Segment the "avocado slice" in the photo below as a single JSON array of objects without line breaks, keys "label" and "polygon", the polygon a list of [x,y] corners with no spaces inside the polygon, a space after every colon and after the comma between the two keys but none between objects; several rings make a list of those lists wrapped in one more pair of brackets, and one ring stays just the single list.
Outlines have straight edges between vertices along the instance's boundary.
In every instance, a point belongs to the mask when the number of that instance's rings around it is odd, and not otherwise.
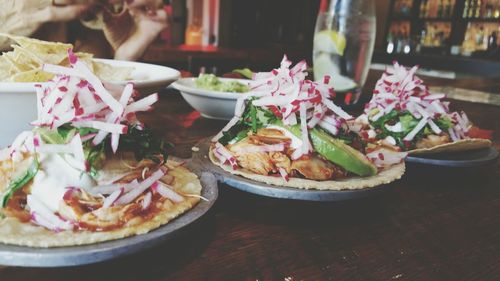
[{"label": "avocado slice", "polygon": [[[342,141],[334,138],[322,131],[314,128],[309,133],[314,150],[328,160],[342,167],[348,171],[360,176],[371,176],[377,174],[377,169],[375,165],[369,161],[367,157],[360,152],[346,144]],[[300,138],[301,136],[300,126],[296,125],[289,127],[283,125],[280,121],[275,123],[275,125],[280,126],[288,130],[298,137]]]},{"label": "avocado slice", "polygon": [[348,171],[356,174],[360,176],[371,176],[377,174],[377,169],[375,165],[369,161],[367,157],[357,150],[346,144],[341,140],[333,138],[324,132],[317,129],[311,129],[310,135],[313,146],[316,152],[317,152],[328,160],[342,167]]}]

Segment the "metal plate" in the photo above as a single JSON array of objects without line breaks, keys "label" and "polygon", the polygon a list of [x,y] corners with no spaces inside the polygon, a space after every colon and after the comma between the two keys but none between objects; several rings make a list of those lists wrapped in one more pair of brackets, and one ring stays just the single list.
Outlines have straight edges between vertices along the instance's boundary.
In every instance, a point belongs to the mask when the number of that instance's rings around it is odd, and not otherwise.
[{"label": "metal plate", "polygon": [[432,155],[412,156],[408,156],[406,160],[407,163],[421,164],[437,166],[462,168],[482,166],[487,165],[494,164],[499,156],[499,152],[493,147],[483,149],[461,152],[445,153]]},{"label": "metal plate", "polygon": [[203,185],[202,196],[208,199],[208,202],[202,200],[192,209],[165,225],[146,234],[139,235],[112,241],[80,246],[53,248],[35,248],[2,244],[0,242],[0,264],[11,266],[36,267],[51,267],[72,266],[88,264],[100,262],[136,253],[166,242],[181,234],[184,229],[189,225],[200,219],[214,204],[218,196],[217,180],[212,173],[202,172],[199,166],[192,163],[188,163],[189,168],[199,176]]},{"label": "metal plate", "polygon": [[276,198],[307,201],[322,201],[327,202],[351,200],[371,196],[388,190],[393,185],[389,184],[368,188],[356,190],[342,190],[338,191],[330,190],[309,190],[287,187],[277,186],[263,183],[232,174],[224,170],[212,163],[208,157],[208,152],[210,144],[210,137],[199,142],[196,147],[200,148],[198,152],[193,153],[192,161],[200,163],[204,168],[204,170],[213,173],[220,182],[240,190],[258,195]]}]

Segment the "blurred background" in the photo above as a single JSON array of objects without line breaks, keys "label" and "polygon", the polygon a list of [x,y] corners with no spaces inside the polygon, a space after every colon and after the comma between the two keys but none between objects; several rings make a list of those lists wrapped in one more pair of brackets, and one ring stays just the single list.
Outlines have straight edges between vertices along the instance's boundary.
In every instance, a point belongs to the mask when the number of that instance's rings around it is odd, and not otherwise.
[{"label": "blurred background", "polygon": [[[294,62],[305,58],[311,65],[314,30],[318,12],[326,0],[259,0],[247,1],[225,0],[169,0],[165,8],[169,16],[169,26],[155,43],[149,47],[142,60],[162,64],[189,71],[194,75],[203,72],[222,74],[237,68],[248,67],[253,70],[267,70],[279,64],[283,54],[287,54]],[[395,60],[407,65],[420,65],[424,70],[435,71],[437,76],[454,78],[464,76],[500,77],[500,4],[500,0],[375,0],[377,22],[375,47],[372,60],[372,68],[381,68]]]}]

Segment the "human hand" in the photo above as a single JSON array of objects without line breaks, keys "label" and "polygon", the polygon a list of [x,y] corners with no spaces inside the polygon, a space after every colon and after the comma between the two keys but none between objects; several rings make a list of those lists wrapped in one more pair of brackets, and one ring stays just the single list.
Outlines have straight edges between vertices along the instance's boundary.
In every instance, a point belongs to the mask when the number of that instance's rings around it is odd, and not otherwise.
[{"label": "human hand", "polygon": [[88,9],[88,1],[66,0],[0,0],[0,23],[1,21],[0,31],[24,36],[30,36],[39,29],[42,24],[49,22],[66,22],[77,18]]},{"label": "human hand", "polygon": [[[113,24],[108,24],[105,34],[109,34],[106,37],[115,49],[115,59],[130,60],[135,60],[141,57],[146,49],[155,39],[158,35],[167,25],[167,13],[162,9],[163,5],[162,1],[154,0],[134,0],[125,2],[125,6],[132,20],[132,26],[129,32],[125,36],[123,31],[124,27],[123,22],[118,21]],[[120,34],[123,36],[115,36]]]}]

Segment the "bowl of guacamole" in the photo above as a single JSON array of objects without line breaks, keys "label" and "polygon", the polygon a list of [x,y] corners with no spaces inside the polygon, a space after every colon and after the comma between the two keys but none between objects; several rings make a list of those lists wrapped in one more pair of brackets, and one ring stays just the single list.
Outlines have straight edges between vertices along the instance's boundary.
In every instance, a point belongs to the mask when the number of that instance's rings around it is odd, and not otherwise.
[{"label": "bowl of guacamole", "polygon": [[203,89],[220,92],[240,93],[244,93],[249,91],[250,89],[249,85],[235,80],[239,80],[240,79],[219,78],[213,74],[200,74],[195,83],[198,88]]},{"label": "bowl of guacamole", "polygon": [[198,77],[188,78],[182,78],[171,84],[175,89],[179,90],[184,99],[195,109],[201,113],[201,115],[207,118],[227,120],[231,119],[234,115],[234,109],[238,98],[244,93],[250,91],[252,80],[229,78],[224,78],[218,77],[212,74],[202,74]]}]

